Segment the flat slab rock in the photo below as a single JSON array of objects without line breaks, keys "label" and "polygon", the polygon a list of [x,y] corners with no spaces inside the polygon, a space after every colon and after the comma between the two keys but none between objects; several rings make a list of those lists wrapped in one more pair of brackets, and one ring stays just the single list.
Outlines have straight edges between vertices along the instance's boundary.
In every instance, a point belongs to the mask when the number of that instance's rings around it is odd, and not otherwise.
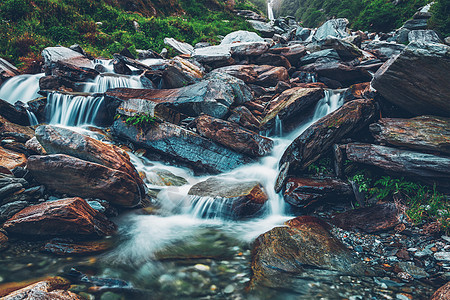
[{"label": "flat slab rock", "polygon": [[377,123],[371,124],[369,128],[377,141],[381,143],[421,150],[450,154],[450,119],[448,118],[432,116],[421,116],[416,118],[406,119],[402,119],[388,118],[379,120]]},{"label": "flat slab rock", "polygon": [[219,173],[231,170],[250,162],[254,161],[251,157],[231,150],[221,146],[193,132],[169,123],[156,123],[146,129],[142,129],[134,126],[129,126],[122,119],[116,120],[111,128],[114,135],[118,137],[132,142],[145,148],[179,161],[198,171],[203,171],[215,173]]},{"label": "flat slab rock", "polygon": [[393,228],[399,224],[402,217],[402,210],[397,204],[390,202],[386,203],[380,204],[375,204],[369,207],[365,207],[347,211],[346,212],[334,215],[330,222],[336,226],[348,230],[361,230],[368,233],[371,233],[388,230]]},{"label": "flat slab rock", "polygon": [[84,255],[104,252],[112,247],[112,241],[105,240],[97,241],[76,242],[58,239],[53,239],[45,244],[44,249],[46,251],[58,255]]},{"label": "flat slab rock", "polygon": [[7,168],[5,169],[11,170],[17,167],[22,167],[26,165],[27,161],[25,154],[21,153],[19,153],[0,147],[0,167]]},{"label": "flat slab rock", "polygon": [[432,43],[413,42],[409,44],[401,54],[393,57],[382,66],[376,73],[372,81],[372,86],[387,100],[416,115],[422,115],[427,114],[448,117],[450,117],[450,86],[448,83],[448,74],[450,74],[450,46],[444,44]]},{"label": "flat slab rock", "polygon": [[275,188],[278,193],[283,186],[288,174],[292,174],[296,171],[300,171],[305,169],[312,163],[321,157],[322,153],[324,153],[344,137],[356,132],[375,119],[377,108],[375,102],[371,100],[366,100],[361,99],[348,102],[335,111],[322,118],[312,125],[293,141],[285,151],[279,163],[280,171],[277,180]]},{"label": "flat slab rock", "polygon": [[285,190],[283,196],[286,202],[296,207],[305,208],[315,204],[327,201],[333,201],[346,200],[354,198],[353,191],[350,184],[342,180],[329,178],[324,179],[306,178],[289,178],[286,183]]},{"label": "flat slab rock", "polygon": [[273,147],[274,143],[271,139],[262,136],[254,132],[241,127],[234,123],[204,115],[202,115],[196,119],[196,124],[197,132],[201,135],[238,152],[257,157],[266,155],[270,153]]},{"label": "flat slab rock", "polygon": [[437,183],[438,188],[441,186],[446,188],[450,187],[450,158],[446,157],[429,154],[398,149],[384,146],[358,143],[351,143],[346,145],[346,151],[347,157],[350,161],[377,166],[387,171],[393,172],[405,176],[409,176],[430,183]]},{"label": "flat slab rock", "polygon": [[76,197],[46,202],[27,207],[16,214],[10,219],[4,223],[3,228],[10,234],[32,236],[103,236],[110,235],[115,232],[116,226],[102,214],[92,209],[86,201],[80,198]]},{"label": "flat slab rock", "polygon": [[430,299],[431,300],[446,300],[450,298],[450,282],[448,282],[448,283],[439,288],[432,296]]},{"label": "flat slab rock", "polygon": [[343,244],[330,234],[328,224],[317,218],[309,216],[302,216],[287,221],[283,227],[276,227],[258,237],[253,246],[251,267],[252,273],[250,287],[260,284],[272,287],[286,287],[294,274],[300,276],[303,274],[309,274],[315,270],[322,272],[327,270],[334,274],[368,275],[372,272],[370,268],[366,266]]},{"label": "flat slab rock", "polygon": [[62,154],[54,154],[43,156],[30,156],[27,163],[27,168],[38,182],[44,185],[51,190],[70,195],[78,196],[86,198],[96,198],[108,201],[112,204],[127,207],[133,207],[139,204],[144,195],[141,195],[139,187],[135,180],[128,174],[119,170],[112,169],[105,166]]}]

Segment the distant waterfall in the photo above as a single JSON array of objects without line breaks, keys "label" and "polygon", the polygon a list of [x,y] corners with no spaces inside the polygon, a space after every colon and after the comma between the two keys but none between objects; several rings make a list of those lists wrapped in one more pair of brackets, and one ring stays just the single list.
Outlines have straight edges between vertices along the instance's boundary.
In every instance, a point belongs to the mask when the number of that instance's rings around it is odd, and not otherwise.
[{"label": "distant waterfall", "polygon": [[63,94],[54,92],[47,95],[47,100],[46,113],[47,113],[49,124],[57,124],[67,126],[77,126],[93,124],[97,116],[97,114],[104,101],[104,97],[84,96],[79,96]]},{"label": "distant waterfall", "polygon": [[21,101],[25,103],[41,96],[38,94],[39,88],[39,79],[44,76],[44,73],[29,75],[31,74],[22,75],[18,75],[11,78],[5,82],[0,87],[0,99],[4,100],[12,104],[18,101]]},{"label": "distant waterfall", "polygon": [[268,16],[269,20],[274,20],[273,7],[272,8],[273,4],[272,1],[274,0],[268,0],[267,3],[267,8]]},{"label": "distant waterfall", "polygon": [[105,74],[101,74],[97,76],[93,83],[87,83],[84,89],[84,92],[91,93],[101,93],[105,92],[110,89],[122,87],[127,88],[142,88],[143,86],[140,80],[140,76],[129,76],[106,73]]}]

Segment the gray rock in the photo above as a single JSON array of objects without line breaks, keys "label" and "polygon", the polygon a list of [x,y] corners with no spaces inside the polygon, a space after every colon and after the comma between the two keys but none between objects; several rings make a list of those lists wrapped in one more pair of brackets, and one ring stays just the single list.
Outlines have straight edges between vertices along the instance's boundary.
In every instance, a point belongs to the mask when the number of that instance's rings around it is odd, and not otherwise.
[{"label": "gray rock", "polygon": [[242,30],[240,30],[227,34],[221,42],[221,46],[222,45],[237,43],[250,43],[257,42],[261,43],[265,40],[257,34],[256,33]]},{"label": "gray rock", "polygon": [[199,62],[204,63],[211,63],[224,62],[228,61],[231,57],[231,52],[230,45],[220,45],[216,46],[213,46],[201,48],[194,49],[193,54],[193,58]]},{"label": "gray rock", "polygon": [[263,41],[264,42],[254,42],[236,43],[231,45],[231,52],[233,55],[244,56],[250,55],[251,56],[255,56],[260,55],[264,53],[268,50],[269,46],[269,44]]},{"label": "gray rock", "polygon": [[381,59],[387,60],[389,58],[399,54],[404,50],[406,46],[402,44],[392,43],[381,41],[371,41],[363,46],[363,50],[369,51],[375,53]]},{"label": "gray rock", "polygon": [[422,115],[426,114],[450,117],[450,86],[448,83],[448,74],[450,74],[450,47],[443,44],[414,42],[409,45],[400,55],[392,58],[381,67],[375,74],[371,84],[381,95],[389,101],[416,115]]},{"label": "gray rock", "polygon": [[5,204],[1,206],[0,207],[0,221],[4,221],[9,219],[15,214],[20,211],[24,208],[28,206],[28,202],[26,201],[15,201],[17,202],[13,202]]},{"label": "gray rock", "polygon": [[310,35],[311,34],[311,30],[308,28],[306,28],[298,27],[296,31],[295,36],[296,40],[302,41],[306,41],[307,39]]},{"label": "gray rock", "polygon": [[343,18],[339,18],[337,19],[333,19],[329,20],[322,25],[322,26],[318,28],[313,37],[313,39],[317,41],[325,39],[329,36],[340,38],[344,38],[350,35],[348,34],[347,30],[347,26],[349,22],[347,19]]},{"label": "gray rock", "polygon": [[250,23],[252,27],[260,33],[262,37],[267,38],[271,38],[275,34],[275,30],[273,26],[269,23],[253,20],[249,20],[248,22]]},{"label": "gray rock", "polygon": [[55,63],[59,61],[68,61],[72,62],[76,61],[78,66],[85,67],[94,68],[94,66],[89,59],[88,59],[83,55],[75,51],[65,47],[46,47],[42,52],[42,57],[43,55],[45,65],[49,66],[51,63]]},{"label": "gray rock", "polygon": [[300,65],[304,65],[316,62],[319,58],[325,61],[338,61],[341,59],[335,49],[326,49],[324,50],[318,51],[304,56],[304,57],[300,59]]},{"label": "gray rock", "polygon": [[189,55],[193,54],[194,50],[194,48],[192,45],[182,42],[178,41],[173,38],[164,38],[164,43],[169,46],[170,46],[176,50],[178,52],[182,54],[189,54]]},{"label": "gray rock", "polygon": [[408,41],[411,42],[425,42],[442,43],[442,42],[437,33],[433,30],[411,30],[408,34]]},{"label": "gray rock", "polygon": [[404,28],[412,30],[426,29],[427,27],[427,19],[412,19],[407,21],[406,21],[404,25],[403,26]]},{"label": "gray rock", "polygon": [[434,255],[435,259],[439,261],[444,261],[449,262],[450,260],[450,252],[436,252]]},{"label": "gray rock", "polygon": [[406,28],[399,28],[401,29],[397,30],[393,38],[396,42],[401,44],[409,42],[408,35],[410,32],[410,30]]}]

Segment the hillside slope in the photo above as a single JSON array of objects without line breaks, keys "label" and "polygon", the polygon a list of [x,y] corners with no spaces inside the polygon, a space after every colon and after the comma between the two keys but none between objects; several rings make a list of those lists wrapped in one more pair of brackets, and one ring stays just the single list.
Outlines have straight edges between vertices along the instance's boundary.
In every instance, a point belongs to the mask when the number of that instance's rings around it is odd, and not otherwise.
[{"label": "hillside slope", "polygon": [[[223,3],[216,0],[75,0],[5,0],[0,5],[0,56],[16,64],[27,66],[32,61],[39,59],[39,53],[45,47],[60,44],[66,46],[76,43],[80,44],[86,51],[96,56],[109,56],[125,47],[140,49],[151,49],[159,52],[164,46],[163,41],[164,37],[171,37],[193,44],[200,41],[217,42],[217,35],[225,35],[232,31],[242,29],[251,30],[247,22],[242,18],[237,16]],[[235,1],[242,5],[243,1]]]}]

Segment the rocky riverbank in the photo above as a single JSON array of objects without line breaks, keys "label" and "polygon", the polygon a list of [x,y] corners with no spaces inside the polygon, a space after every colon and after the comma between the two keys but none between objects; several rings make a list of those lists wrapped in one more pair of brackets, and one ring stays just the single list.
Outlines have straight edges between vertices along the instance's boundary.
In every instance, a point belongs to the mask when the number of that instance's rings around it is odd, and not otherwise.
[{"label": "rocky riverbank", "polygon": [[[352,32],[346,19],[331,19],[316,29],[302,28],[289,17],[266,23],[260,19],[250,21],[259,34],[239,30],[224,37],[219,45],[198,44],[194,46],[169,38],[164,42],[180,55],[169,59],[151,51],[141,51],[138,59],[125,49],[112,60],[92,59],[79,46],[46,48],[42,54],[45,60],[38,86],[28,86],[43,96],[26,103],[0,100],[0,250],[0,261],[25,260],[27,251],[53,266],[35,275],[62,276],[17,283],[11,282],[31,279],[30,275],[19,275],[27,267],[17,262],[10,276],[0,268],[0,295],[6,299],[33,299],[41,294],[44,299],[104,299],[165,297],[228,299],[286,297],[363,299],[368,298],[409,299],[428,298],[449,280],[450,259],[450,204],[450,124],[448,75],[450,71],[450,49],[435,33],[405,26],[390,34]],[[1,62],[2,78],[21,76],[13,66]],[[433,300],[449,297],[445,286],[435,293]],[[409,45],[403,44],[407,29]],[[77,263],[69,263],[75,255]]]}]

